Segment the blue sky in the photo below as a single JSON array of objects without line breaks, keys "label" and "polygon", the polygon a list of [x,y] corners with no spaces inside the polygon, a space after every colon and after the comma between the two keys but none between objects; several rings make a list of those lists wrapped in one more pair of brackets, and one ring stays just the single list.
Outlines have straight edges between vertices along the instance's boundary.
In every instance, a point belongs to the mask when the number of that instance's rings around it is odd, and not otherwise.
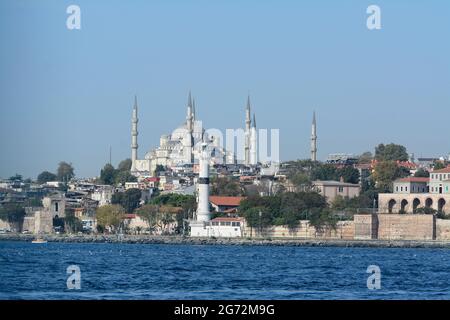
[{"label": "blue sky", "polygon": [[[450,1],[432,1],[271,1],[265,0],[179,1],[56,1],[1,0],[0,5],[0,178],[20,173],[27,177],[35,177],[43,170],[55,171],[59,160],[73,162],[77,176],[84,177],[98,175],[100,168],[109,160],[109,146],[113,151],[113,165],[130,156],[130,120],[134,94],[138,95],[140,116],[139,155],[157,145],[161,134],[169,132],[184,120],[187,95],[190,89],[197,100],[197,112],[207,128],[237,128],[243,126],[246,96],[250,92],[259,128],[280,128],[280,153],[283,160],[309,157],[309,140],[312,111],[317,110],[320,160],[335,152],[360,153],[374,148],[379,142],[403,144],[418,156],[440,156],[450,152],[449,134],[450,104]],[[366,28],[366,8],[373,3],[381,7],[382,30],[370,31]],[[81,30],[68,30],[66,9],[72,3],[81,7]]]}]

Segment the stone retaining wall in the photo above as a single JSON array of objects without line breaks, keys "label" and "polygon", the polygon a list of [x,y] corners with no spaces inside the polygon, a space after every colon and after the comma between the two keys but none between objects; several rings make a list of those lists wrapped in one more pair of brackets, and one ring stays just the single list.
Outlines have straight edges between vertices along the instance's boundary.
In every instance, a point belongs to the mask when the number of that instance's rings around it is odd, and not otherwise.
[{"label": "stone retaining wall", "polygon": [[273,226],[265,229],[261,232],[257,229],[252,230],[248,227],[244,228],[243,237],[251,237],[249,236],[268,238],[288,238],[311,239],[343,239],[354,240],[354,226],[353,221],[342,221],[338,222],[336,228],[325,228],[322,230],[318,230],[309,224],[309,221],[300,221],[299,226],[295,228],[291,229],[286,226]]},{"label": "stone retaining wall", "polygon": [[378,239],[383,240],[432,240],[436,239],[436,219],[434,215],[410,214],[411,215],[401,214],[377,214],[378,222]]},{"label": "stone retaining wall", "polygon": [[450,240],[450,220],[446,220],[438,219],[436,221],[436,239],[439,240]]}]

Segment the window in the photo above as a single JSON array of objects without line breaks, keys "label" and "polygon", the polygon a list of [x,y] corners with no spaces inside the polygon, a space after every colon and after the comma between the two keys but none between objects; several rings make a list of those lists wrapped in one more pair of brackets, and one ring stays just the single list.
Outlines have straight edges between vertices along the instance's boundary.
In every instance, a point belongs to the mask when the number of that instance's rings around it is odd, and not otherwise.
[{"label": "window", "polygon": [[339,187],[338,190],[340,193],[344,192],[344,187]]},{"label": "window", "polygon": [[58,202],[55,202],[55,212],[58,212],[59,207]]},{"label": "window", "polygon": [[405,187],[405,191],[407,192],[408,191],[408,187]]}]

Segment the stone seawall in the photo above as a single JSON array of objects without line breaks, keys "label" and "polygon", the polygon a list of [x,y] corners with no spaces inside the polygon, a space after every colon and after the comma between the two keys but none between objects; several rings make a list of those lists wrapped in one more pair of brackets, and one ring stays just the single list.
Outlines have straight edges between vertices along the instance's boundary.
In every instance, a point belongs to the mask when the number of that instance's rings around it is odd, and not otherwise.
[{"label": "stone seawall", "polygon": [[[383,240],[342,240],[304,239],[258,239],[236,238],[204,238],[160,236],[147,236],[125,235],[122,238],[115,235],[47,235],[42,237],[49,242],[80,243],[112,243],[135,244],[155,244],[178,245],[228,245],[251,246],[298,246],[321,247],[359,247],[382,248],[446,248],[450,249],[450,241],[432,241],[398,240],[391,241]],[[0,241],[23,241],[30,242],[36,237],[32,235],[14,234],[0,234]]]}]

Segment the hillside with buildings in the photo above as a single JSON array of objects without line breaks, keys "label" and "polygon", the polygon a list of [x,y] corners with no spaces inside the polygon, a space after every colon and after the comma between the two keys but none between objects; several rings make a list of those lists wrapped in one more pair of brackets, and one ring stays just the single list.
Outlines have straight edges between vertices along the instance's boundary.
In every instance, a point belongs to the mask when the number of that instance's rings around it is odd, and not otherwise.
[{"label": "hillside with buildings", "polygon": [[392,144],[376,146],[374,153],[369,152],[359,155],[341,153],[329,155],[325,161],[317,161],[317,118],[314,112],[311,130],[311,159],[282,162],[260,158],[255,115],[251,116],[251,101],[247,99],[241,144],[234,150],[226,150],[219,136],[205,130],[196,115],[195,101],[189,93],[185,122],[169,134],[161,135],[160,146],[147,152],[143,159],[138,159],[138,106],[136,98],[132,109],[131,134],[131,158],[123,161],[115,168],[110,162],[102,168],[98,177],[87,179],[76,178],[71,163],[61,162],[55,173],[44,171],[34,180],[15,176],[0,181],[0,232],[44,234],[87,233],[124,234],[211,237],[326,238],[367,239],[444,239],[449,235],[450,193],[450,158],[414,158],[403,146]]}]

